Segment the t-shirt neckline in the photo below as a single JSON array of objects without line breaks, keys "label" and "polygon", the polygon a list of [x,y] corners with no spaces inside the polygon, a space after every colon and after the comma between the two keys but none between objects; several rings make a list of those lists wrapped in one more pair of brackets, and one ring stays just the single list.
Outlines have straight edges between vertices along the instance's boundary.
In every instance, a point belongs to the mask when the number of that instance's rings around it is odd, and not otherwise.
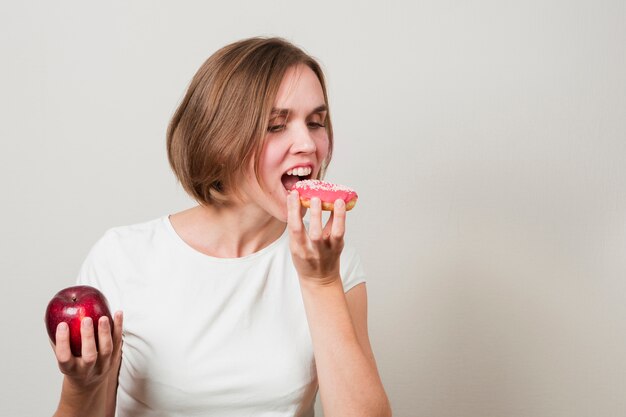
[{"label": "t-shirt neckline", "polygon": [[287,226],[281,236],[271,243],[258,251],[242,257],[230,258],[221,258],[208,255],[197,250],[184,241],[174,228],[171,222],[169,214],[162,217],[162,219],[166,229],[178,246],[183,248],[187,252],[191,253],[198,257],[202,258],[209,261],[221,263],[237,263],[244,262],[255,259],[269,253],[277,248],[282,241],[287,238],[288,233]]}]

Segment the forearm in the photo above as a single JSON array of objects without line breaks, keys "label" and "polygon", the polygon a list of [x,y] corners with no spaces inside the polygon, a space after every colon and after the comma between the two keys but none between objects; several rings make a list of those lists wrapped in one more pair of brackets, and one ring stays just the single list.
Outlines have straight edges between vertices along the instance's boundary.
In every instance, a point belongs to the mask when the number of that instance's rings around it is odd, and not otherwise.
[{"label": "forearm", "polygon": [[348,307],[340,278],[338,277],[332,285],[321,286],[301,281],[302,294],[313,344],[323,408],[326,417],[340,416],[377,417],[387,416],[391,414],[388,401],[374,362],[367,357],[359,343]]},{"label": "forearm", "polygon": [[105,417],[105,406],[107,387],[105,382],[90,389],[75,386],[67,377],[64,378],[60,401],[57,410],[53,417]]}]

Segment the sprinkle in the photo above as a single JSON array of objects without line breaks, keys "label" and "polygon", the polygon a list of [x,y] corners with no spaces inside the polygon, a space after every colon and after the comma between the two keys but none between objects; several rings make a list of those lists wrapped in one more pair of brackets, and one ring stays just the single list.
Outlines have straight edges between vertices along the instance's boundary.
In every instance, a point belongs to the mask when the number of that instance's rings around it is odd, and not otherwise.
[{"label": "sprinkle", "polygon": [[299,189],[307,189],[325,191],[336,191],[353,192],[355,191],[346,186],[323,181],[319,180],[303,180],[297,182],[294,186],[294,188]]}]

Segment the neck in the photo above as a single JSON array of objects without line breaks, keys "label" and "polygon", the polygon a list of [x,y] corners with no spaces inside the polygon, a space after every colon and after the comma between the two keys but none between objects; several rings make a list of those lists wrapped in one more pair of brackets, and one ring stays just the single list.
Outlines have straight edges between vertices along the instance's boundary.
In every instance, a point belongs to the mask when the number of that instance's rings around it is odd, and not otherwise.
[{"label": "neck", "polygon": [[280,237],[285,230],[286,224],[253,205],[239,204],[225,207],[215,206],[197,206],[188,210],[170,216],[170,220],[175,230],[186,243],[195,249],[210,256],[222,258],[234,258],[247,256],[264,248]]}]

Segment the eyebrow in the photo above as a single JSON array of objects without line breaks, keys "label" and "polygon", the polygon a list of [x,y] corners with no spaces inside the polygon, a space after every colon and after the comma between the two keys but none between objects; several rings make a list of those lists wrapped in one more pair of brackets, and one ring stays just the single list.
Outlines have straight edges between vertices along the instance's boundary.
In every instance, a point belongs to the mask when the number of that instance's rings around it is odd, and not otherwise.
[{"label": "eyebrow", "polygon": [[[291,110],[287,109],[273,108],[271,112],[272,117],[273,116],[288,116]],[[314,114],[322,113],[328,111],[328,108],[326,104],[322,104],[311,111],[309,115]]]}]

